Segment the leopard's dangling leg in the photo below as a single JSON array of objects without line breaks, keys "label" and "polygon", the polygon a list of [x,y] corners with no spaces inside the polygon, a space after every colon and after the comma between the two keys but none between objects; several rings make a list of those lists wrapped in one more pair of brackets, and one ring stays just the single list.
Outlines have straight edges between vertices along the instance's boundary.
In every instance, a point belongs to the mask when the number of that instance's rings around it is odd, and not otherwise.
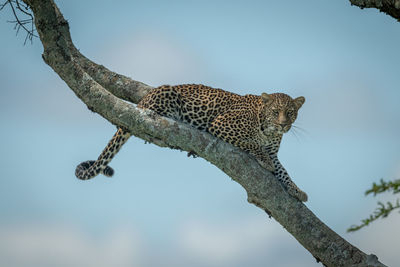
[{"label": "leopard's dangling leg", "polygon": [[86,180],[96,177],[100,172],[106,176],[110,177],[114,174],[114,170],[111,167],[107,166],[108,164],[117,153],[120,149],[123,144],[129,139],[130,135],[128,131],[119,128],[100,155],[96,161],[92,160],[86,161],[79,164],[76,168],[75,174],[77,178],[82,180]]}]

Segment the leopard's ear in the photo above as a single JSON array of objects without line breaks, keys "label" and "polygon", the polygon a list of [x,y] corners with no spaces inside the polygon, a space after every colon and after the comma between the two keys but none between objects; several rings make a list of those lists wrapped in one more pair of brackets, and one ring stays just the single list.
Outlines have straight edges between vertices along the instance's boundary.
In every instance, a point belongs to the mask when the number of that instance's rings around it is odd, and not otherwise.
[{"label": "leopard's ear", "polygon": [[272,103],[273,99],[272,96],[266,93],[262,93],[261,96],[264,103],[264,104],[268,105]]},{"label": "leopard's ear", "polygon": [[305,100],[306,99],[302,96],[298,97],[293,100],[295,105],[296,105],[297,109],[300,109],[303,104],[304,104]]}]

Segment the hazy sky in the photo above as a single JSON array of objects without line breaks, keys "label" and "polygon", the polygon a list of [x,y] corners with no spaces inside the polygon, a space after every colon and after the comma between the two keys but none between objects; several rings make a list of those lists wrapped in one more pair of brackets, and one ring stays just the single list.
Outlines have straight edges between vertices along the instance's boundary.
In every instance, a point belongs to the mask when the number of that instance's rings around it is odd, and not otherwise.
[{"label": "hazy sky", "polygon": [[[279,155],[282,162],[298,186],[309,195],[307,206],[330,227],[366,253],[374,253],[388,266],[398,266],[399,227],[400,217],[397,213],[354,234],[345,233],[346,229],[365,217],[374,209],[377,199],[362,195],[372,182],[381,178],[392,179],[400,177],[400,73],[399,69],[400,23],[376,10],[363,10],[350,6],[348,0],[272,1],[81,1],[55,1],[69,23],[74,44],[89,58],[113,70],[153,86],[165,84],[200,83],[238,93],[284,92],[294,97],[302,95],[307,99],[296,123],[300,130],[286,134]],[[111,164],[116,173],[112,179],[100,176],[90,181],[78,181],[73,174],[78,162],[96,158],[115,131],[114,127],[100,116],[89,111],[41,57],[43,49],[39,39],[23,47],[23,32],[16,37],[13,25],[5,22],[12,19],[10,9],[0,12],[0,128],[0,171],[0,266],[190,266],[199,267],[234,266],[321,266],[286,230],[255,206],[248,204],[245,191],[217,168],[202,159],[187,158],[186,154],[145,144],[142,140],[131,138]]]}]

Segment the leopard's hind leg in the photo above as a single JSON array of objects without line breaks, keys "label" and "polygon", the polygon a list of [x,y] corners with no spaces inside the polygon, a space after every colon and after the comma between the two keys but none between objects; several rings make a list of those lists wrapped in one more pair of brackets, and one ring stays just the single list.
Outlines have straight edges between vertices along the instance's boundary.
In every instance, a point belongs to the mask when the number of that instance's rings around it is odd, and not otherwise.
[{"label": "leopard's hind leg", "polygon": [[92,160],[86,161],[79,164],[76,168],[75,174],[77,178],[83,180],[87,180],[95,177],[100,173],[110,177],[114,174],[114,171],[111,167],[107,166],[108,164],[119,150],[124,143],[129,139],[130,135],[128,131],[119,128],[100,155],[96,161]]}]

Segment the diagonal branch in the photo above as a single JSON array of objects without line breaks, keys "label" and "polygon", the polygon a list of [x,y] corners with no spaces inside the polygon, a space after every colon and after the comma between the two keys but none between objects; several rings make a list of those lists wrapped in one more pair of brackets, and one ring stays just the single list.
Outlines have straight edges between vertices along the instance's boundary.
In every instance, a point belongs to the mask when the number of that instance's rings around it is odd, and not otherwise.
[{"label": "diagonal branch", "polygon": [[202,132],[182,123],[161,117],[150,111],[143,111],[122,100],[123,99],[136,103],[151,87],[121,75],[112,72],[92,62],[79,53],[71,41],[68,24],[55,4],[52,0],[23,0],[30,6],[34,13],[36,27],[44,47],[43,59],[68,85],[83,102],[92,110],[98,113],[112,123],[128,129],[133,135],[160,146],[178,149],[193,152],[215,165],[244,187],[248,195],[248,201],[264,210],[278,221],[282,225],[319,261],[328,266],[383,266],[374,255],[367,255],[349,243],[329,228],[314,215],[304,204],[289,196],[272,174],[264,169],[252,158],[246,153],[212,136],[206,132]]},{"label": "diagonal branch", "polygon": [[361,8],[361,9],[366,8],[375,8],[388,15],[394,18],[398,21],[400,22],[400,0],[350,0],[351,5],[355,5]]}]

